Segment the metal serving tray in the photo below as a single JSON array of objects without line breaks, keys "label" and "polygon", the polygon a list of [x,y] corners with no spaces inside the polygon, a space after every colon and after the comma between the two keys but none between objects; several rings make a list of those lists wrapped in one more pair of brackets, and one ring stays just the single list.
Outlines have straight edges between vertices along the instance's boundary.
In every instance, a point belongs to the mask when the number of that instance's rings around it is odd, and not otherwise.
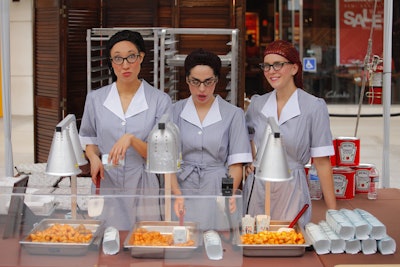
[{"label": "metal serving tray", "polygon": [[194,246],[148,246],[130,245],[129,242],[130,239],[135,230],[139,228],[143,228],[149,231],[157,231],[163,234],[172,234],[174,226],[179,226],[179,222],[171,221],[167,222],[163,221],[143,221],[141,222],[137,222],[132,230],[128,235],[125,240],[124,245],[125,248],[130,249],[132,256],[138,258],[170,258],[179,259],[186,258],[190,257],[195,250],[199,247],[199,237],[200,235],[197,223],[191,222],[185,222],[183,226],[187,227],[189,234],[189,239],[194,241]]},{"label": "metal serving tray", "polygon": [[[254,245],[242,244],[240,237],[237,240],[237,246],[242,247],[244,256],[255,257],[291,257],[302,256],[305,252],[306,247],[312,246],[309,238],[303,229],[296,224],[294,228],[297,232],[301,232],[305,239],[305,244],[284,244],[274,245],[270,244],[260,245]],[[287,227],[291,223],[287,221],[271,221],[269,231],[276,231],[282,227]]]},{"label": "metal serving tray", "polygon": [[[102,221],[98,220],[78,220],[56,219],[43,219],[33,228],[31,232],[20,241],[21,246],[25,248],[29,253],[34,254],[66,255],[85,255],[93,241],[97,236],[99,234],[102,223]],[[76,227],[82,224],[88,229],[92,231],[93,235],[92,239],[86,243],[65,243],[43,242],[33,242],[29,240],[29,235],[38,231],[42,231],[53,225],[58,223],[59,224],[67,224]]]}]

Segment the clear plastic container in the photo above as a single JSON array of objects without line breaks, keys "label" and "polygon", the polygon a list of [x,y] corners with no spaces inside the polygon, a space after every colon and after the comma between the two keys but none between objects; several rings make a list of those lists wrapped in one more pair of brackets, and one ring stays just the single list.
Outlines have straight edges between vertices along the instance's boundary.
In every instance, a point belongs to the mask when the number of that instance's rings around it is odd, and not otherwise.
[{"label": "clear plastic container", "polygon": [[311,200],[318,200],[322,199],[322,192],[319,178],[317,174],[317,171],[314,165],[312,163],[311,165],[308,174],[308,182]]},{"label": "clear plastic container", "polygon": [[368,193],[368,199],[372,200],[377,199],[377,191],[379,179],[379,177],[370,177],[370,181]]},{"label": "clear plastic container", "polygon": [[379,180],[379,174],[376,168],[372,168],[370,171],[370,180],[368,192],[368,199],[372,200],[377,199],[377,192]]}]

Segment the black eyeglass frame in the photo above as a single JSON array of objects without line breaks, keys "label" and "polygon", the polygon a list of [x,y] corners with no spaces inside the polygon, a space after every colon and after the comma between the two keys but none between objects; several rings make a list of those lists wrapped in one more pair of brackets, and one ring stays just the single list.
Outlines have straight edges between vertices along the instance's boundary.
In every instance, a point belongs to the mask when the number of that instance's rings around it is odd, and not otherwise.
[{"label": "black eyeglass frame", "polygon": [[[122,65],[123,64],[125,60],[130,64],[132,64],[136,62],[141,56],[140,54],[131,54],[126,57],[116,56],[109,59],[115,64],[120,65]],[[120,61],[118,60],[123,60],[119,63],[115,61]]]},{"label": "black eyeglass frame", "polygon": [[266,72],[270,71],[271,67],[276,71],[277,71],[281,70],[284,66],[286,64],[295,64],[291,62],[275,62],[272,64],[264,63],[260,63],[259,65],[261,69],[262,70]]},{"label": "black eyeglass frame", "polygon": [[202,84],[206,87],[210,87],[214,85],[218,82],[218,78],[216,77],[212,77],[214,78],[209,78],[203,81],[198,80],[200,79],[192,78],[188,78],[186,79],[187,83],[195,87],[200,87],[201,83]]}]

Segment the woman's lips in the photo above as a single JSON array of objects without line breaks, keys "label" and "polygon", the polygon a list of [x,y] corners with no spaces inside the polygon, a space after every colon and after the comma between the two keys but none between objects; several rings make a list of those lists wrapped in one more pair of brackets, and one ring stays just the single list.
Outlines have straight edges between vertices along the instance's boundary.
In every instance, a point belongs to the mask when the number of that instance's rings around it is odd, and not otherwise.
[{"label": "woman's lips", "polygon": [[198,95],[197,97],[200,101],[204,101],[207,97],[206,95]]}]

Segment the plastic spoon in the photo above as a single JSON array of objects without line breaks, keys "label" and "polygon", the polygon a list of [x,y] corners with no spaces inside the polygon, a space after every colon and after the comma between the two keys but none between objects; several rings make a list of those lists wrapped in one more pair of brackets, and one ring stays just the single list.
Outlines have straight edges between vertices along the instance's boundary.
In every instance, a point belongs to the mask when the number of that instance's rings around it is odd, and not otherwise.
[{"label": "plastic spoon", "polygon": [[96,183],[96,189],[95,191],[96,197],[89,199],[88,204],[88,215],[91,217],[96,217],[100,215],[101,215],[104,205],[104,198],[100,196],[98,196],[100,193],[100,186],[101,180],[100,176],[97,176]]}]

